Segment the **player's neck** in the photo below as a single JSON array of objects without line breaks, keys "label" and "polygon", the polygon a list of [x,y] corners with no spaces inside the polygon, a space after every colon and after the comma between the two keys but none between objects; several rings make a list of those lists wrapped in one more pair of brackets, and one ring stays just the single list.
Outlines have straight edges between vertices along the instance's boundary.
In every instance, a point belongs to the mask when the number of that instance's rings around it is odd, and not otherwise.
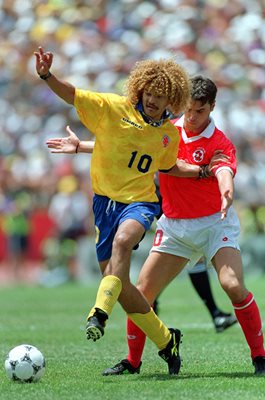
[{"label": "player's neck", "polygon": [[184,128],[187,136],[190,137],[192,137],[200,135],[207,127],[210,123],[211,122],[210,119],[204,125],[197,129],[191,129],[188,124],[184,124]]}]

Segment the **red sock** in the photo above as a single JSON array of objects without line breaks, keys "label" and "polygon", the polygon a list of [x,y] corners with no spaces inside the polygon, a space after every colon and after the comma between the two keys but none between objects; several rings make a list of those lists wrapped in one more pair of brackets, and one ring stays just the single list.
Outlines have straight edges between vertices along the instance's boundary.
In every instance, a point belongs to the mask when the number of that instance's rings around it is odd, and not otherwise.
[{"label": "red sock", "polygon": [[146,339],[146,336],[143,331],[128,318],[127,319],[127,342],[129,351],[128,354],[127,358],[130,363],[134,368],[138,367],[141,361],[142,355],[143,352]]},{"label": "red sock", "polygon": [[251,354],[252,359],[258,356],[265,356],[264,343],[264,339],[262,329],[262,324],[258,307],[255,301],[252,293],[249,293],[245,300],[238,304],[233,304],[235,311],[236,316],[240,324],[248,344],[250,348]]}]

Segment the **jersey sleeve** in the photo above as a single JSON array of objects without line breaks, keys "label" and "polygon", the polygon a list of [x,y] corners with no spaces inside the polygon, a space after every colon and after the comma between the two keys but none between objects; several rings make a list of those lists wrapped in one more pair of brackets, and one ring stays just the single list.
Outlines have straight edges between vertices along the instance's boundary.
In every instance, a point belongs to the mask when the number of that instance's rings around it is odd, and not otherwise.
[{"label": "jersey sleeve", "polygon": [[89,129],[91,133],[95,135],[97,128],[105,114],[109,104],[108,97],[106,94],[97,93],[86,90],[76,89],[75,94],[74,106],[75,106],[78,115],[82,123]]},{"label": "jersey sleeve", "polygon": [[236,152],[236,148],[235,147],[230,140],[225,137],[225,139],[221,142],[220,149],[223,153],[229,157],[229,161],[227,162],[221,162],[214,166],[213,171],[215,175],[222,169],[228,169],[232,171],[233,176],[235,176],[237,168]]}]

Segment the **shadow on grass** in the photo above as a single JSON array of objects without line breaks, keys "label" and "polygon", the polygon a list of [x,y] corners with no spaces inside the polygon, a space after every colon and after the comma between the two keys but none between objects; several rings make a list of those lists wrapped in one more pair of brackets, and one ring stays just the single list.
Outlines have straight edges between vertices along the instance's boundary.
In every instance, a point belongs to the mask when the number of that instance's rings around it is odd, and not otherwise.
[{"label": "shadow on grass", "polygon": [[[153,374],[143,375],[138,379],[143,380],[147,380],[151,379],[160,380],[162,381],[176,379],[180,380],[184,380],[189,379],[189,380],[207,378],[207,379],[214,378],[212,379],[221,378],[240,378],[238,379],[253,378],[253,377],[257,378],[262,376],[256,376],[252,373],[241,372],[235,373],[237,372],[216,372],[214,373],[198,373],[182,374],[175,376],[166,375],[162,374]],[[264,380],[264,376],[263,374],[263,378]]]},{"label": "shadow on grass", "polygon": [[176,376],[156,373],[150,374],[146,374],[130,376],[129,374],[124,375],[112,376],[105,376],[103,380],[107,383],[112,383],[117,381],[117,376],[119,380],[123,377],[132,378],[133,381],[148,381],[152,380],[159,381],[184,380],[207,379],[225,378],[232,379],[236,378],[240,379],[253,378],[260,378],[264,379],[264,375],[255,375],[252,373],[241,372],[237,373],[233,372],[216,372],[214,373],[201,373],[181,374]]}]

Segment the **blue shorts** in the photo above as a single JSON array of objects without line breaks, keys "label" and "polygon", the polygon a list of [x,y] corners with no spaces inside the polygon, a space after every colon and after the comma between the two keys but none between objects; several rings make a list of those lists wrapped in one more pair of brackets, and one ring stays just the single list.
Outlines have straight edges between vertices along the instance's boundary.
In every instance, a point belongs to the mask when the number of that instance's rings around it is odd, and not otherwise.
[{"label": "blue shorts", "polygon": [[[95,219],[96,241],[96,249],[98,261],[104,261],[111,258],[113,240],[120,224],[127,219],[132,219],[137,221],[142,224],[146,231],[149,230],[156,215],[159,214],[160,208],[159,203],[141,202],[135,202],[130,204],[126,204],[114,201],[105,196],[98,195],[94,195],[93,202],[93,210]],[[134,247],[138,249],[138,245]]]}]

